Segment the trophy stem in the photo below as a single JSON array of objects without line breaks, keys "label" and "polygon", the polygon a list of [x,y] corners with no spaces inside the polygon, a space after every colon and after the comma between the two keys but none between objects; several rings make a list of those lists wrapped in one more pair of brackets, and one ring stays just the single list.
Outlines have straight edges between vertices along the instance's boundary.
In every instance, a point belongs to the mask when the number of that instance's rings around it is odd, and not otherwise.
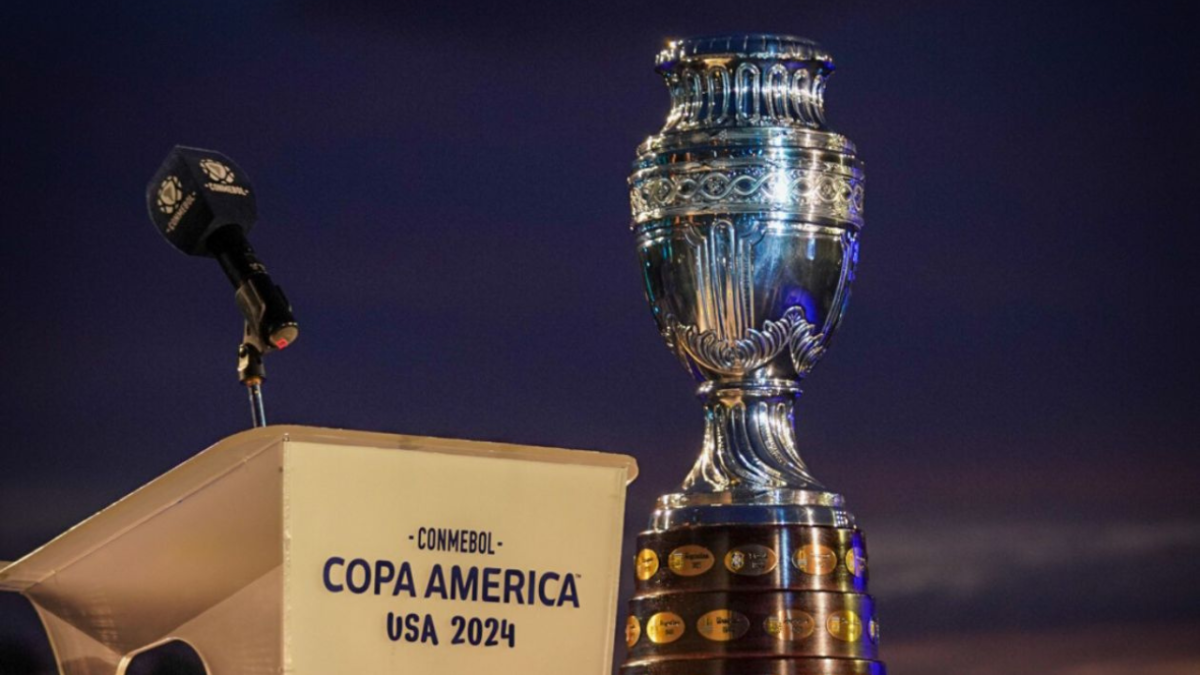
[{"label": "trophy stem", "polygon": [[683,485],[684,493],[739,492],[761,492],[765,490],[793,489],[798,490],[823,489],[823,485],[812,475],[800,454],[795,433],[793,405],[801,392],[794,382],[774,381],[762,383],[706,383],[699,392],[705,403],[705,435],[701,454]]}]

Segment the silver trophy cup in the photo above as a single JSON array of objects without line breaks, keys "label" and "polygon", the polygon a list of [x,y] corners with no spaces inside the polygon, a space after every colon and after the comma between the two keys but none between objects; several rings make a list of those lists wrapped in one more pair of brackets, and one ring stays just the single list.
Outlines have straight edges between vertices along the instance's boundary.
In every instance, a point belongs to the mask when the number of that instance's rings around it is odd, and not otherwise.
[{"label": "silver trophy cup", "polygon": [[638,587],[626,628],[631,653],[624,668],[632,673],[879,673],[877,624],[866,588],[865,544],[841,496],[827,490],[811,473],[800,454],[792,410],[801,382],[825,352],[844,312],[855,270],[862,219],[864,175],[853,143],[826,127],[823,92],[834,67],[830,55],[810,40],[778,35],[741,34],[672,41],[658,56],[656,70],[666,79],[672,105],[664,128],[641,145],[629,183],[633,220],[647,299],[663,339],[698,383],[705,410],[705,431],[700,456],[678,492],[661,497],[647,532],[639,538]]}]

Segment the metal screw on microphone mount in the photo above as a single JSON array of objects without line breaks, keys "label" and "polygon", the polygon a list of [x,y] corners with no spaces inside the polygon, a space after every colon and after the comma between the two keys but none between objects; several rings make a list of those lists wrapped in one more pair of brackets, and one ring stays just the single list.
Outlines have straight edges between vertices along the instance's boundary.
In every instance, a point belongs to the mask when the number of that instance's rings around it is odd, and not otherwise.
[{"label": "metal screw on microphone mount", "polygon": [[252,426],[256,428],[266,426],[265,408],[262,392],[262,383],[265,379],[265,367],[262,361],[262,352],[250,343],[246,342],[239,347],[238,354],[238,369],[239,379],[247,388],[250,401],[252,417]]}]

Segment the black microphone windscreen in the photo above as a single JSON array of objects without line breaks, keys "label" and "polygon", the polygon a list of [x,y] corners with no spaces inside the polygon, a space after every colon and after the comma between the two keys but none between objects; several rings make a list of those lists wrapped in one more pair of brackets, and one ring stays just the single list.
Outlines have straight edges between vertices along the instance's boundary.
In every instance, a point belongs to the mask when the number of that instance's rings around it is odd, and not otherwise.
[{"label": "black microphone windscreen", "polygon": [[246,174],[230,159],[219,152],[176,145],[148,184],[146,195],[149,214],[156,227],[172,245],[187,254],[206,256],[211,255],[207,245],[208,236],[225,225],[236,224],[247,233],[257,219],[255,198]]}]

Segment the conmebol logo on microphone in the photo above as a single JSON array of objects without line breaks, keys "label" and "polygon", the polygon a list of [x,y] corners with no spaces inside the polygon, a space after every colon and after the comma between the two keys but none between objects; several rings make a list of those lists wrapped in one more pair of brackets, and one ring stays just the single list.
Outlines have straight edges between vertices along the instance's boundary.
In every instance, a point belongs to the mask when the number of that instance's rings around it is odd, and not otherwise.
[{"label": "conmebol logo on microphone", "polygon": [[199,161],[199,165],[209,179],[218,183],[227,184],[233,184],[235,177],[234,172],[226,165],[218,161],[206,158]]},{"label": "conmebol logo on microphone", "polygon": [[250,192],[245,188],[234,184],[236,175],[229,165],[209,158],[203,158],[197,164],[210,181],[203,185],[207,190],[242,196],[247,196]]},{"label": "conmebol logo on microphone", "polygon": [[161,183],[157,192],[157,207],[165,214],[173,214],[178,205],[183,198],[183,191],[182,186],[178,178],[172,175],[165,178]]},{"label": "conmebol logo on microphone", "polygon": [[157,194],[157,207],[165,214],[172,216],[166,224],[166,231],[171,233],[175,230],[194,202],[196,197],[194,192],[185,196],[181,182],[175,175],[168,175],[160,184]]}]

